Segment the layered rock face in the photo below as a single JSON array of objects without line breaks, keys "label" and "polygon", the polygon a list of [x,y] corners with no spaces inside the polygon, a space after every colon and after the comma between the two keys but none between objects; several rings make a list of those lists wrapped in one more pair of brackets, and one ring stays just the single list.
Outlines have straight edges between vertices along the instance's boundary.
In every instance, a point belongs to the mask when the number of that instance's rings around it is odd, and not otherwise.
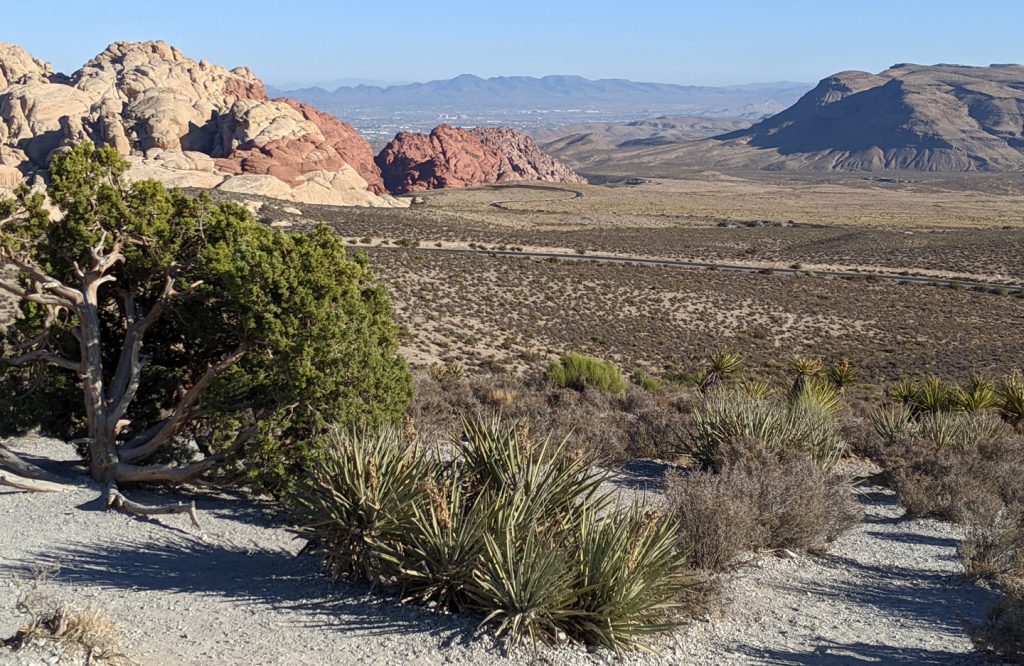
[{"label": "layered rock face", "polygon": [[175,186],[217,188],[310,203],[373,206],[406,205],[386,194],[369,145],[354,129],[332,117],[292,100],[269,100],[261,81],[247,68],[228,69],[202,61],[195,61],[163,42],[130,43],[118,41],[69,77],[52,73],[50,66],[11,44],[0,44],[0,187],[44,173],[54,152],[86,140],[113,146],[132,162],[129,178],[154,178]]},{"label": "layered rock face", "polygon": [[587,182],[565,165],[544,153],[528,135],[506,128],[480,128],[469,130],[442,125],[427,135],[415,133],[399,133],[376,158],[386,187],[393,193],[402,194],[430,189],[467,187],[511,181],[525,180],[576,183]]},{"label": "layered rock face", "polygon": [[841,72],[823,80],[792,107],[745,130],[723,135],[696,146],[706,150],[688,152],[694,163],[754,166],[774,169],[967,171],[980,170],[1018,170],[1024,168],[1024,65],[995,65],[988,67],[948,65],[925,66],[902,63],[876,75],[857,71]]}]

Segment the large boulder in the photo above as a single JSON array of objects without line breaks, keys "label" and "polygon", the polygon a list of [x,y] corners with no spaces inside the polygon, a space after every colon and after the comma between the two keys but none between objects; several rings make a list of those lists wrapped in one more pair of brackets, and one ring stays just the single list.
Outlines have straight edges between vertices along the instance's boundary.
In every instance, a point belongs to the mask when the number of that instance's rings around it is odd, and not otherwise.
[{"label": "large boulder", "polygon": [[428,135],[406,132],[400,133],[378,155],[377,162],[388,190],[400,194],[431,189],[469,187],[503,182],[524,180],[581,183],[586,182],[567,166],[544,153],[528,135],[506,128],[481,128],[470,130],[443,125],[436,128]]}]

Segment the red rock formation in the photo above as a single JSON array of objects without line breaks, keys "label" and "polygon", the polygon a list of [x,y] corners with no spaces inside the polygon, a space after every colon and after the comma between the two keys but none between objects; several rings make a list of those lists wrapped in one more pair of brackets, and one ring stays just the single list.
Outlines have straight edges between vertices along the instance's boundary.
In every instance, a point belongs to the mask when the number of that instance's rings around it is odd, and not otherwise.
[{"label": "red rock formation", "polygon": [[528,135],[506,128],[482,128],[467,130],[444,125],[435,128],[429,135],[413,133],[399,133],[376,158],[387,189],[396,194],[432,189],[469,187],[493,183],[520,180],[559,182],[586,182],[567,166],[542,152]]},{"label": "red rock formation", "polygon": [[327,141],[347,164],[353,167],[367,182],[370,190],[377,194],[387,193],[380,170],[375,161],[375,157],[369,142],[352,127],[329,114],[321,112],[312,106],[287,98],[279,98],[277,101],[286,103],[319,128]]}]

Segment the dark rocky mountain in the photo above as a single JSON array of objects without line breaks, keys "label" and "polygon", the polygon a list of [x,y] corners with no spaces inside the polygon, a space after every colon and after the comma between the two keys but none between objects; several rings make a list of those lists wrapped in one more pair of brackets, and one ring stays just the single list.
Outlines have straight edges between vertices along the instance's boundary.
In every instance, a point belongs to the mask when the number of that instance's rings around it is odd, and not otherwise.
[{"label": "dark rocky mountain", "polygon": [[[619,151],[616,157],[620,167],[643,171],[693,167],[727,167],[771,169],[834,170],[1004,171],[1024,169],[1024,65],[997,65],[977,67],[944,64],[932,66],[900,64],[878,74],[854,71],[841,72],[825,79],[790,108],[751,126],[708,139]],[[553,142],[546,149],[578,166],[585,160]],[[601,168],[592,153],[588,169]]]}]

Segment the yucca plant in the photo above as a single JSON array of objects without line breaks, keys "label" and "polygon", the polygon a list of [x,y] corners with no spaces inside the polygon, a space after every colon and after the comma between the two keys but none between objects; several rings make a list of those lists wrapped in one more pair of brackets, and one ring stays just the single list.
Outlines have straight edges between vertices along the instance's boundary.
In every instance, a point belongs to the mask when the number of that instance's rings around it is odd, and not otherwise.
[{"label": "yucca plant", "polygon": [[553,536],[512,518],[493,534],[484,534],[485,553],[467,585],[467,593],[470,604],[485,616],[480,626],[496,625],[495,634],[509,638],[511,642],[551,643],[561,642],[565,628],[574,613],[573,609],[577,595],[572,574],[563,545]]},{"label": "yucca plant", "polygon": [[957,408],[970,412],[978,412],[993,406],[996,401],[996,386],[995,382],[972,369],[969,374],[968,379],[963,385],[955,390],[955,400]]},{"label": "yucca plant", "polygon": [[613,364],[599,359],[572,352],[563,355],[559,361],[552,364],[548,370],[548,377],[557,385],[563,388],[573,388],[581,391],[587,388],[593,388],[611,394],[623,394],[626,389],[626,383],[619,368]]},{"label": "yucca plant", "polygon": [[847,451],[847,444],[843,438],[836,420],[834,410],[818,402],[803,399],[790,406],[786,421],[787,430],[785,436],[787,440],[786,449],[792,451],[799,451],[807,456],[823,470],[831,469]]},{"label": "yucca plant", "polygon": [[386,555],[398,572],[405,600],[423,603],[435,602],[442,608],[454,611],[465,610],[467,603],[466,587],[484,552],[484,537],[493,526],[495,511],[493,505],[481,497],[471,499],[460,466],[453,466],[447,476],[436,479],[428,478],[420,482],[420,489],[425,493],[427,501],[414,503],[414,516],[409,533],[398,548]]},{"label": "yucca plant", "polygon": [[902,379],[895,385],[889,389],[889,395],[892,399],[905,405],[911,405],[917,401],[920,391],[920,386],[914,381],[907,379]]},{"label": "yucca plant", "polygon": [[701,388],[706,388],[720,384],[728,378],[736,373],[741,369],[742,363],[742,356],[740,353],[731,351],[723,348],[715,352],[709,359],[709,364],[702,378]]},{"label": "yucca plant", "polygon": [[303,480],[286,499],[302,526],[299,532],[309,538],[314,550],[323,555],[329,571],[334,578],[353,576],[375,583],[394,574],[393,558],[388,557],[408,539],[410,528],[425,499],[420,483],[436,477],[439,463],[422,454],[417,448],[406,446],[401,429],[388,426],[371,433],[362,433],[335,428],[323,435],[327,441],[323,454],[311,463]]},{"label": "yucca plant", "polygon": [[914,419],[910,408],[902,404],[878,408],[871,412],[869,417],[875,430],[884,443],[891,445],[917,435],[919,431],[919,425]]},{"label": "yucca plant", "polygon": [[841,401],[841,396],[838,388],[829,382],[813,376],[806,377],[801,381],[795,381],[787,398],[792,406],[797,406],[803,404],[813,404],[834,415],[838,411]]},{"label": "yucca plant", "polygon": [[791,370],[796,377],[800,377],[807,378],[814,377],[821,373],[824,365],[820,358],[805,357],[798,355],[794,355],[791,360]]},{"label": "yucca plant", "polygon": [[673,614],[681,608],[681,593],[697,584],[693,575],[683,571],[688,555],[676,549],[678,526],[655,512],[647,511],[637,502],[630,507],[599,518],[595,512],[588,511],[580,523],[577,544],[577,593],[570,632],[578,639],[588,644],[599,645],[620,653],[625,649],[645,649],[644,638],[674,627]]},{"label": "yucca plant", "polygon": [[800,451],[808,455],[823,468],[831,467],[847,449],[839,431],[833,409],[829,408],[827,399],[821,402],[811,398],[800,398],[786,402],[747,397],[740,392],[728,391],[714,394],[692,413],[687,453],[705,469],[719,469],[723,463],[722,452],[754,442],[772,452],[778,453],[789,450]]},{"label": "yucca plant", "polygon": [[457,381],[462,379],[465,377],[466,371],[465,367],[457,361],[451,361],[444,365],[446,372],[446,376]]},{"label": "yucca plant", "polygon": [[430,366],[428,370],[428,376],[435,381],[439,382],[443,380],[448,376],[449,370],[445,364],[437,363]]},{"label": "yucca plant", "polygon": [[830,366],[826,371],[826,376],[828,381],[842,393],[847,387],[853,384],[857,376],[856,368],[852,367],[848,359],[845,358],[840,361]]},{"label": "yucca plant", "polygon": [[486,492],[497,498],[520,494],[525,497],[524,508],[532,511],[532,519],[539,523],[556,522],[569,525],[577,521],[583,508],[603,509],[611,502],[609,494],[601,490],[602,484],[609,479],[609,473],[596,470],[584,457],[569,454],[566,449],[568,439],[554,444],[549,437],[537,440],[525,435],[521,426],[494,419],[465,420],[463,424],[464,436],[454,441],[460,459],[480,492]]},{"label": "yucca plant", "polygon": [[999,383],[997,390],[997,409],[1004,419],[1017,426],[1024,424],[1024,377],[1018,372],[1014,372]]},{"label": "yucca plant", "polygon": [[951,411],[957,409],[957,393],[951,386],[944,381],[936,377],[929,377],[920,385],[920,389],[912,405],[916,411],[924,413],[932,413],[944,411]]},{"label": "yucca plant", "polygon": [[757,399],[764,399],[769,398],[774,390],[774,387],[770,381],[755,379],[746,377],[736,384],[740,392],[750,398]]}]

